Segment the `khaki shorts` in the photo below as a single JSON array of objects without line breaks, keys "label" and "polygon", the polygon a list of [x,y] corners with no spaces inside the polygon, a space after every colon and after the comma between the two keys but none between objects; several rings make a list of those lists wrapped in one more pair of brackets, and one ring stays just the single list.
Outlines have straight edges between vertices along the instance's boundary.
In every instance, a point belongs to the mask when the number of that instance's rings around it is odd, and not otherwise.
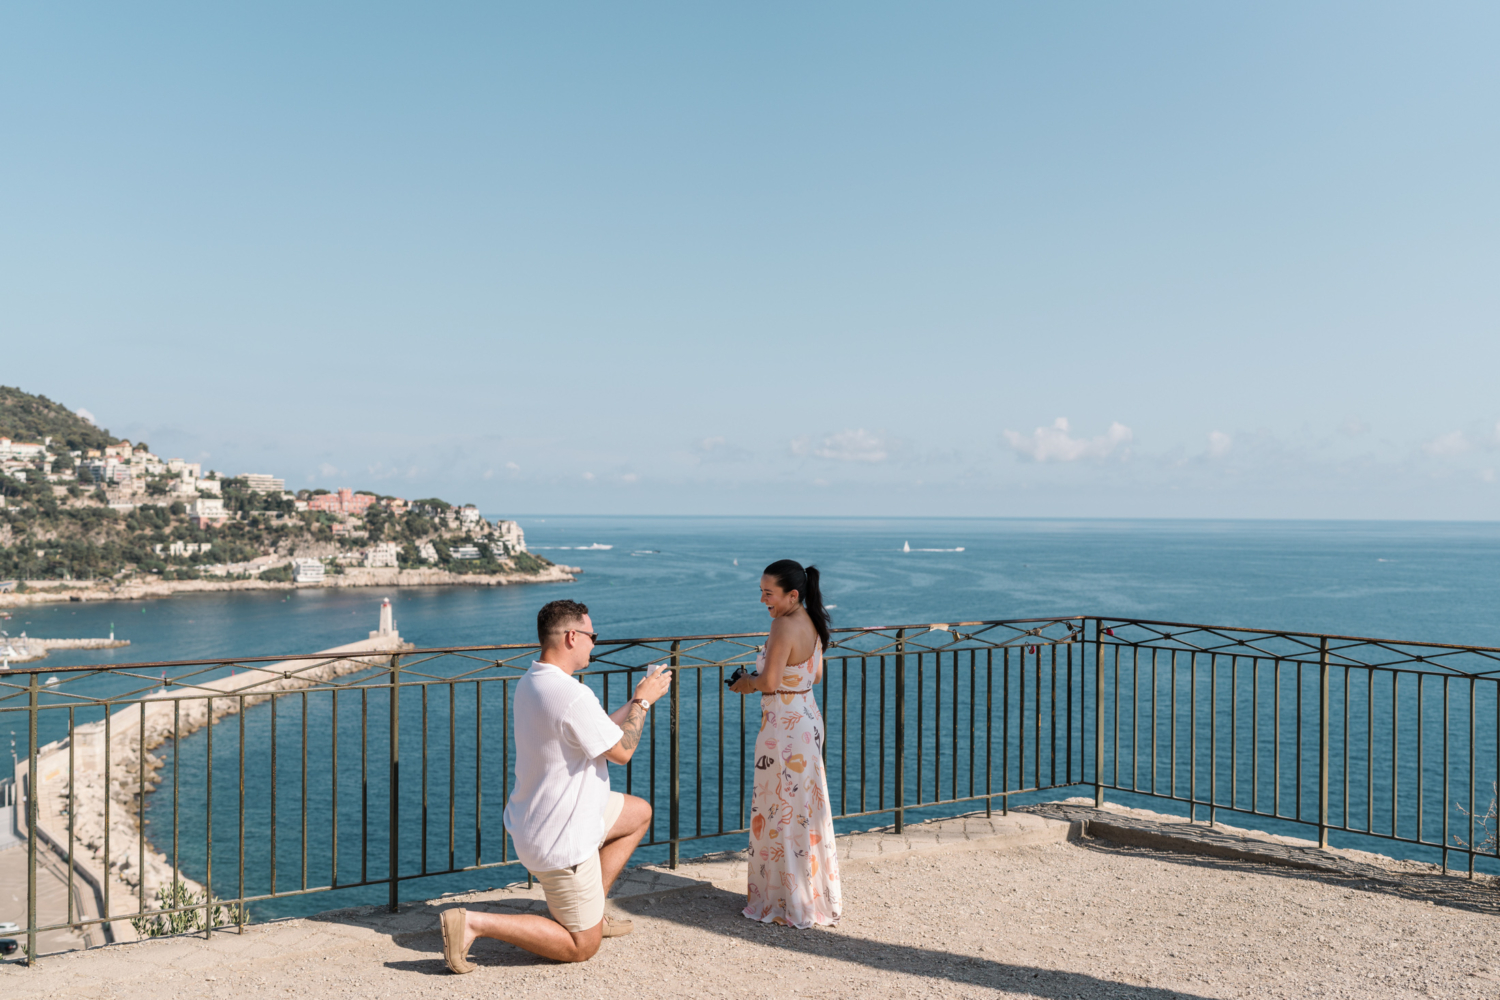
[{"label": "khaki shorts", "polygon": [[[599,925],[604,917],[605,898],[599,854],[596,850],[584,861],[572,867],[532,874],[543,888],[549,911],[554,919],[571,932],[578,933]],[[611,792],[604,813],[606,838],[623,809],[624,797],[622,793]]]}]

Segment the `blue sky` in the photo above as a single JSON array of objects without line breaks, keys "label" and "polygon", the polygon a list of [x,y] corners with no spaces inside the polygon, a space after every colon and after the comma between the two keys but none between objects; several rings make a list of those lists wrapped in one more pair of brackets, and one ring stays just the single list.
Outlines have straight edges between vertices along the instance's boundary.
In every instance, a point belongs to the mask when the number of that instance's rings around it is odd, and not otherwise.
[{"label": "blue sky", "polygon": [[0,380],[87,409],[113,431],[228,472],[273,471],[297,487],[345,485],[474,502],[490,512],[1070,516],[1493,518],[1500,514],[1500,185],[1496,185],[1500,9],[1485,4],[1136,4],[364,5],[5,5],[0,29]]}]

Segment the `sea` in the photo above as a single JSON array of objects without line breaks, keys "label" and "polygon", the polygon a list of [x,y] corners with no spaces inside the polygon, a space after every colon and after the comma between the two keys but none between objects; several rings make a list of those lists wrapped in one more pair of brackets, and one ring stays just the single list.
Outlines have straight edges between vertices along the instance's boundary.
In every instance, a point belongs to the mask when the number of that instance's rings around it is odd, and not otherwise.
[{"label": "sea", "polygon": [[[589,605],[597,631],[606,639],[760,631],[768,626],[757,585],[764,565],[785,557],[818,566],[835,626],[898,625],[967,620],[1098,615],[1500,647],[1500,523],[1154,520],[616,517],[519,516],[531,550],[582,570],[575,583],[497,587],[374,588],[191,594],[145,601],[54,604],[13,610],[6,631],[50,638],[118,635],[132,645],[108,651],[59,651],[32,668],[308,653],[361,638],[375,626],[380,601],[390,599],[402,638],[421,647],[532,642],[536,609],[563,596]],[[200,805],[207,783],[201,733],[183,740],[181,774],[175,774],[177,748],[164,747],[163,790],[176,778],[179,809],[162,789],[152,794],[147,809],[151,842],[165,851],[168,828],[184,871],[201,882],[208,858]],[[297,867],[299,857],[328,855],[329,785],[296,774],[296,746],[284,742],[301,722],[282,721],[278,863],[289,878],[320,884],[331,872]],[[234,799],[233,774],[219,756],[236,750],[234,724],[215,740],[215,890],[223,897],[237,888],[220,880],[237,869],[238,819],[221,804]],[[384,799],[348,801],[361,776],[351,770],[339,796],[343,882],[383,870],[384,832],[356,848],[348,831],[361,826],[361,810],[381,817]],[[252,903],[255,919],[384,900],[384,886],[364,886]],[[509,867],[402,883],[403,899],[503,883],[525,873]],[[253,810],[246,866],[269,822],[264,761],[250,761]],[[490,801],[460,853],[482,834],[499,843],[499,804]],[[139,687],[154,670],[94,682],[93,694]],[[265,708],[247,711],[247,747],[269,740]],[[0,721],[0,734],[25,755],[23,718],[13,714]],[[356,746],[365,720],[340,708],[337,728]],[[741,846],[743,837],[698,841],[684,847],[684,855]],[[666,847],[642,848],[639,860],[662,860]],[[865,828],[891,819],[888,814],[846,822]],[[304,790],[311,802],[305,823],[297,808]],[[1424,848],[1376,847],[1425,857]],[[1242,818],[1239,824],[1267,828],[1276,823]],[[737,790],[703,788],[706,799]],[[1160,801],[1146,804],[1167,812],[1182,811]],[[414,846],[403,839],[403,869]]]}]

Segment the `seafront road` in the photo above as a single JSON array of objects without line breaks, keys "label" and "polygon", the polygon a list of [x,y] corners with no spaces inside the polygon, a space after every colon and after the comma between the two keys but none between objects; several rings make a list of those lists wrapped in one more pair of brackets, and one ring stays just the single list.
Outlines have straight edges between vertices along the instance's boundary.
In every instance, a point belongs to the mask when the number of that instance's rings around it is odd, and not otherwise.
[{"label": "seafront road", "polygon": [[555,965],[492,941],[474,947],[478,971],[460,978],[444,971],[434,916],[443,907],[539,908],[539,894],[524,885],[405,905],[397,915],[369,907],[253,926],[245,931],[121,945],[44,958],[37,967],[0,966],[0,995],[11,998],[467,997],[888,997],[987,996],[1029,998],[1493,997],[1500,994],[1500,961],[1493,944],[1500,921],[1500,890],[1491,880],[1456,878],[1419,865],[1348,852],[1128,810],[1097,812],[1078,802],[988,818],[980,815],[840,837],[846,914],[838,928],[796,931],[741,918],[745,860],[737,853],[687,861],[676,870],[634,869],[618,884],[613,905],[634,917],[635,934],[606,941],[596,959],[578,966]]}]

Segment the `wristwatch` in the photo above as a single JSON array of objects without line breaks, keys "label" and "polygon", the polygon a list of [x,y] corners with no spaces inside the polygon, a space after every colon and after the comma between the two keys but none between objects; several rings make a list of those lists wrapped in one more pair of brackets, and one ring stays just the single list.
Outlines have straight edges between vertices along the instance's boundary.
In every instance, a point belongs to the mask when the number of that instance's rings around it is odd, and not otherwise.
[{"label": "wristwatch", "polygon": [[630,702],[640,704],[645,710],[649,711],[652,706],[651,702],[643,698],[632,698]]}]

